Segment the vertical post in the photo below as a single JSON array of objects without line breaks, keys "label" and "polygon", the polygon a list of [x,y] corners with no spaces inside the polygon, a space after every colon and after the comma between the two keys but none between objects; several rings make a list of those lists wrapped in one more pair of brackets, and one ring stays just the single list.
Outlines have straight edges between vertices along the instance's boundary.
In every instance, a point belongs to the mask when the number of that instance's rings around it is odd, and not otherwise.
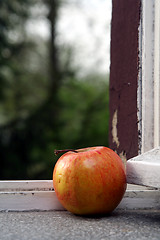
[{"label": "vertical post", "polygon": [[159,146],[160,144],[160,104],[160,82],[159,84],[160,78],[160,4],[159,0],[155,0],[155,32],[154,36],[155,41],[154,48],[154,53],[155,57],[154,62],[154,148]]},{"label": "vertical post", "polygon": [[159,0],[155,0],[149,1],[145,0],[141,0],[142,2],[141,33],[140,31],[141,46],[139,55],[141,59],[140,66],[141,66],[140,71],[141,73],[138,82],[139,93],[141,90],[141,97],[138,98],[138,103],[141,114],[141,125],[139,128],[141,135],[141,143],[140,154],[148,151],[159,146],[160,142],[159,135],[160,137],[160,83],[159,85],[160,77],[160,4]]},{"label": "vertical post", "polygon": [[139,135],[138,137],[137,98],[137,93],[139,73],[139,28],[140,20],[141,0],[134,1],[132,0],[112,0],[112,12],[111,35],[111,56],[110,79],[110,122],[109,137],[110,147],[114,150],[123,158],[128,159],[137,155],[138,153]]},{"label": "vertical post", "polygon": [[134,1],[130,0],[113,0],[112,28],[111,31],[111,60],[110,83],[110,147],[119,153],[123,157],[130,158],[137,155],[139,153],[143,153],[159,146],[160,144],[160,0],[154,0],[151,1],[145,0]]},{"label": "vertical post", "polygon": [[153,140],[154,135],[153,131],[154,127],[154,79],[153,81],[154,73],[154,58],[153,60],[154,52],[154,30],[153,32],[154,26],[154,1],[156,0],[150,1],[142,0],[142,4],[141,7],[142,11],[141,18],[141,30],[139,34],[140,36],[140,40],[139,45],[141,45],[139,55],[141,60],[140,63],[140,73],[138,81],[138,88],[141,93],[141,98],[137,99],[139,107],[139,111],[142,113],[139,119],[141,122],[141,126],[139,126],[141,144],[139,153],[143,153],[150,150],[154,147]]}]

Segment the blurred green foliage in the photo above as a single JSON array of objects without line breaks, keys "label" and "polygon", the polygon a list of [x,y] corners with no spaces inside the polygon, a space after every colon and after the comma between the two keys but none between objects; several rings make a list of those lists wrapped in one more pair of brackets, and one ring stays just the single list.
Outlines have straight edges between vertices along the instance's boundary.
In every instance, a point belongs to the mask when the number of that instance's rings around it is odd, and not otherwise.
[{"label": "blurred green foliage", "polygon": [[[54,165],[59,157],[54,155],[54,149],[77,148],[99,145],[103,145],[108,146],[108,121],[109,117],[108,104],[109,100],[108,87],[108,77],[98,73],[89,73],[82,77],[78,77],[76,70],[72,67],[70,47],[65,46],[62,54],[60,50],[61,45],[57,47],[52,34],[52,55],[52,59],[49,58],[47,52],[51,51],[49,47],[50,43],[43,40],[31,38],[27,35],[26,22],[31,16],[31,8],[38,1],[22,0],[16,0],[12,1],[0,0],[0,117],[0,156],[1,162],[0,175],[0,179],[51,179]],[[47,1],[47,7],[53,7],[54,0],[51,5]],[[54,72],[49,70],[49,66],[53,66]],[[56,24],[56,22],[53,16],[50,20]],[[58,55],[53,56],[59,47]],[[60,67],[55,62],[56,58]],[[58,17],[56,13],[55,19]],[[53,77],[54,81],[50,81]],[[58,84],[54,84],[57,80]]]}]

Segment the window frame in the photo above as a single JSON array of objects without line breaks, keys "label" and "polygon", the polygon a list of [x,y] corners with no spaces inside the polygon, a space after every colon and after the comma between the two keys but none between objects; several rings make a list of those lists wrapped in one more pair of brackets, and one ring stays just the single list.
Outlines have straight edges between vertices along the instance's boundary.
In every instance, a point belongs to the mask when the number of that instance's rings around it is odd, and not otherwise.
[{"label": "window frame", "polygon": [[[138,126],[137,130],[140,134],[139,143],[139,153],[145,152],[149,148],[159,145],[159,130],[160,101],[159,94],[160,86],[159,82],[160,68],[159,64],[160,60],[159,52],[160,34],[160,5],[159,0],[150,1],[144,0],[140,0],[136,2],[141,2],[140,23],[138,31],[139,35],[139,49],[137,58],[139,58],[139,69],[137,83],[138,88],[136,93],[137,99],[138,112],[136,113],[138,118]],[[0,181],[0,211],[29,211],[64,210],[64,209],[59,202],[56,197],[55,191],[53,189],[52,180],[42,180],[36,181]],[[122,201],[118,207],[118,209],[159,209],[160,191],[156,189],[139,186],[128,185],[128,188]],[[115,132],[118,142],[121,141],[117,127],[117,121],[115,121],[116,125],[115,128]],[[128,7],[132,1],[127,1]],[[113,0],[113,4],[117,2],[117,0]],[[125,5],[126,1],[120,1]],[[149,136],[151,136],[152,142],[150,142]],[[110,127],[110,133],[113,132]],[[136,8],[140,8],[138,4]],[[153,87],[154,91],[150,91]],[[111,68],[112,71],[116,69]],[[153,119],[153,112],[155,116]],[[123,157],[127,157],[124,154]],[[130,87],[130,82],[128,86]]]},{"label": "window frame", "polygon": [[134,2],[131,0],[126,1],[124,0],[119,2],[115,0],[112,0],[113,4],[111,36],[111,56],[110,79],[110,126],[109,135],[110,147],[118,153],[123,159],[129,159],[159,146],[160,144],[160,47],[160,4],[158,0],[149,1],[145,0],[138,0]]},{"label": "window frame", "polygon": [[160,121],[160,47],[160,4],[158,0],[149,1],[145,0],[141,0],[141,16],[139,30],[139,64],[140,62],[139,70],[138,87],[137,94],[138,116],[138,129],[140,133],[139,149],[139,153],[143,153],[159,146],[160,144],[160,127],[159,129]]},{"label": "window frame", "polygon": [[[57,198],[54,190],[53,189],[53,184],[52,180],[39,180],[35,181],[0,181],[0,212],[19,211],[63,211],[65,210],[60,203]],[[138,209],[159,209],[160,191],[153,188],[131,185],[129,184],[123,199],[117,208],[122,210],[127,209],[125,210]]]}]

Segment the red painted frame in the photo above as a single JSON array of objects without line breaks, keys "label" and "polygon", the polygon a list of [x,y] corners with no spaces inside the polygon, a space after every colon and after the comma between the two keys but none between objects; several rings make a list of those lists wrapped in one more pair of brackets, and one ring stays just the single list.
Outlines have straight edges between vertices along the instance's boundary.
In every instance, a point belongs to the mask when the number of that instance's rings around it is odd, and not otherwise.
[{"label": "red painted frame", "polygon": [[[110,147],[118,153],[128,159],[133,157],[138,154],[138,145],[139,139],[138,135],[137,112],[137,90],[138,78],[139,70],[138,72],[139,64],[138,54],[139,48],[139,41],[138,37],[140,20],[141,4],[141,0],[133,1],[135,0],[112,0],[112,11],[111,34],[111,56],[110,79],[110,118],[109,137]],[[117,117],[116,126],[117,130],[116,135],[118,142],[114,141],[113,132],[113,125],[116,123],[112,120],[115,112],[117,113]]]}]

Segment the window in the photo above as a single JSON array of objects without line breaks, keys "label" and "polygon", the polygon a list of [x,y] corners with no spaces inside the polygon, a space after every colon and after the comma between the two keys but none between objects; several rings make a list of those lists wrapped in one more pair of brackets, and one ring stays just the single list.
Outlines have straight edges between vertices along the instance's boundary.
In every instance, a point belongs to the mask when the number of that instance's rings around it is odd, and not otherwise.
[{"label": "window", "polygon": [[[110,88],[111,94],[111,100],[110,107],[111,111],[110,132],[111,146],[125,158],[129,158],[141,152],[145,151],[149,148],[156,147],[159,143],[159,33],[159,19],[160,5],[158,0],[152,1],[143,0],[141,1],[121,1],[113,0],[112,38],[111,43],[111,84]],[[17,210],[44,210],[63,209],[57,201],[55,194],[52,188],[52,181],[6,181],[0,182],[0,211]],[[142,187],[135,187],[130,190],[130,185],[119,208],[159,208],[159,190]],[[139,56],[139,62],[136,61]],[[127,127],[127,135],[125,132]],[[137,112],[138,114],[138,122],[137,119]],[[141,12],[139,17],[140,8]]]}]

